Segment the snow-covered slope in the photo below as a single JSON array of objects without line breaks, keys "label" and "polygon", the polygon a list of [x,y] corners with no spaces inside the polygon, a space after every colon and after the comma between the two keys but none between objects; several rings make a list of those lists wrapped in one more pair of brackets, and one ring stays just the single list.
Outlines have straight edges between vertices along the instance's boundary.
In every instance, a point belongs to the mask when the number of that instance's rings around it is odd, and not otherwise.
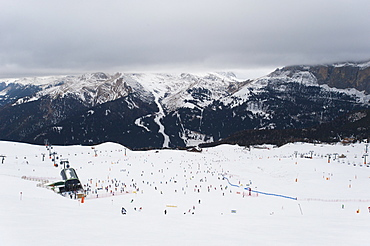
[{"label": "snow-covered slope", "polygon": [[361,69],[366,69],[370,67],[370,61],[366,61],[368,62],[357,63],[353,62],[349,62],[339,63],[334,64],[335,67],[344,67],[346,66],[357,67]]},{"label": "snow-covered slope", "polygon": [[[24,85],[32,85],[39,86],[41,91],[27,99],[21,98],[16,102],[18,104],[36,100],[44,96],[49,96],[53,98],[71,96],[79,99],[89,105],[95,105],[100,104],[126,96],[131,92],[135,92],[142,97],[148,100],[154,100],[154,95],[162,100],[165,107],[171,110],[190,105],[194,108],[194,104],[186,102],[192,100],[191,94],[191,90],[201,89],[209,91],[209,98],[203,98],[198,101],[202,107],[209,104],[214,100],[226,96],[228,87],[232,83],[240,82],[232,73],[210,73],[201,75],[191,74],[163,74],[137,73],[133,74],[127,73],[117,73],[113,75],[102,73],[94,73],[92,74],[84,74],[80,76],[55,76],[34,78],[12,79],[5,79],[1,81],[7,85],[14,83],[18,83]],[[0,93],[5,95],[9,89],[5,88]]]},{"label": "snow-covered slope", "polygon": [[[127,96],[130,92],[135,92],[143,98],[153,102],[155,97],[167,111],[173,111],[179,108],[203,108],[211,104],[216,100],[220,100],[227,105],[233,107],[241,104],[249,100],[252,91],[255,93],[263,90],[268,84],[284,81],[284,83],[297,83],[309,86],[319,86],[317,79],[312,72],[308,71],[311,67],[307,66],[300,70],[278,69],[274,72],[268,75],[252,81],[245,82],[236,78],[234,74],[230,73],[186,74],[159,74],[139,73],[135,74],[123,73],[117,73],[113,75],[102,73],[85,74],[80,76],[54,76],[34,78],[12,79],[1,80],[6,84],[17,83],[24,85],[32,85],[40,87],[40,91],[30,97],[23,98],[19,98],[16,104],[24,103],[36,100],[44,96],[49,96],[53,98],[69,96],[79,99],[86,104],[92,106],[115,100],[122,97]],[[364,93],[353,89],[339,89],[326,87],[327,90],[333,90],[353,95],[357,97],[359,101],[366,102],[370,101],[370,96]],[[6,87],[0,93],[0,95],[6,95],[10,88]],[[368,68],[367,63],[356,65],[362,69]],[[338,67],[353,65],[346,63],[335,65]],[[278,90],[284,91],[285,87],[281,85]]]},{"label": "snow-covered slope", "polygon": [[[370,226],[370,194],[368,190],[370,183],[369,159],[364,165],[364,156],[367,146],[364,142],[352,145],[316,145],[296,143],[277,148],[268,145],[255,146],[250,149],[226,145],[205,149],[200,153],[172,150],[133,152],[118,144],[106,143],[92,147],[74,146],[52,146],[60,159],[68,159],[88,193],[83,202],[70,196],[63,197],[44,187],[46,183],[62,179],[60,173],[62,166],[54,167],[45,147],[18,143],[0,141],[0,156],[5,154],[4,160],[0,157],[0,244],[21,246],[66,245],[220,245],[330,245],[369,245],[368,230]],[[125,216],[121,214],[122,207],[128,212]]]},{"label": "snow-covered slope", "polygon": [[[181,107],[194,108],[202,108],[207,106],[216,100],[221,100],[227,104],[236,105],[248,100],[250,96],[251,91],[257,92],[264,89],[268,84],[281,82],[288,83],[298,83],[307,86],[316,86],[323,85],[323,81],[319,81],[317,76],[321,74],[316,72],[317,69],[322,72],[323,68],[328,69],[329,67],[348,70],[355,69],[365,70],[369,68],[370,62],[358,63],[347,63],[349,62],[330,65],[314,66],[294,66],[278,69],[270,74],[252,81],[243,81],[239,79],[231,72],[195,74],[184,73],[180,74],[152,73],[118,73],[111,75],[103,72],[89,74],[85,74],[78,76],[56,76],[8,79],[2,79],[0,82],[6,85],[12,84],[29,85],[38,86],[41,90],[30,98],[19,98],[18,103],[24,103],[30,100],[36,100],[44,96],[59,97],[63,97],[70,95],[79,99],[89,105],[96,105],[115,100],[125,96],[131,92],[135,92],[148,100],[154,100],[154,94],[158,97],[161,104],[168,111],[173,111]],[[325,89],[340,90],[340,92],[356,95],[360,101],[368,102],[369,98],[368,93],[351,90],[354,88],[337,88],[331,86]],[[0,95],[5,95],[9,92],[9,87],[3,86],[0,92]],[[284,85],[277,89],[284,90]]]},{"label": "snow-covered slope", "polygon": [[[302,67],[303,70],[287,69],[278,69],[272,73],[266,76],[257,79],[253,81],[236,92],[230,97],[224,98],[223,101],[227,104],[229,104],[233,107],[241,104],[249,100],[252,93],[262,93],[268,85],[276,85],[275,88],[278,91],[284,92],[286,89],[286,84],[293,83],[303,85],[309,87],[314,87],[314,86],[323,88],[327,91],[336,92],[350,95],[357,99],[358,102],[368,104],[370,100],[370,95],[364,91],[360,91],[353,88],[341,88],[329,87],[327,84],[319,83],[317,77],[313,73],[309,71],[310,67]],[[365,65],[359,67],[363,68],[367,68]]]},{"label": "snow-covered slope", "polygon": [[[141,135],[149,141],[146,147],[172,147],[196,145],[200,143],[219,140],[239,131],[250,129],[273,129],[304,128],[334,120],[338,115],[369,108],[370,103],[370,70],[368,63],[354,64],[341,65],[301,66],[284,67],[258,79],[243,81],[235,77],[233,73],[176,74],[156,73],[94,73],[77,76],[58,76],[52,77],[0,80],[0,139],[23,141],[38,143],[44,142],[42,138],[50,138],[53,142],[69,144],[99,143],[106,141],[116,141],[134,148],[143,147],[125,142]],[[54,129],[62,129],[56,136]]]}]

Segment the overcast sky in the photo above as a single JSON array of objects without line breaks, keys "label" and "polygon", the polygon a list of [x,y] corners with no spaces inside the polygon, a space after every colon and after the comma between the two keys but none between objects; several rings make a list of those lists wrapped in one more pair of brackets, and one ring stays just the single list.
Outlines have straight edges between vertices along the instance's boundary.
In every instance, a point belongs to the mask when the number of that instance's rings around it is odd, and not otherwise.
[{"label": "overcast sky", "polygon": [[31,0],[0,0],[0,77],[38,76],[56,74],[73,74],[97,71],[110,72],[139,72],[146,71],[172,72],[233,71],[250,77],[263,76],[278,67],[287,65],[316,64],[346,61],[359,61],[370,60],[370,0],[364,0]]}]

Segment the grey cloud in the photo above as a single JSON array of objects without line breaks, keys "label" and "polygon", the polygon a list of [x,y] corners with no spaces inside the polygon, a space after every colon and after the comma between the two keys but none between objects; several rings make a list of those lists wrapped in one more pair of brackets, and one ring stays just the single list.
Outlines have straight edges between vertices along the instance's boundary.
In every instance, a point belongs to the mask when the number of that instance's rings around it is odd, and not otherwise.
[{"label": "grey cloud", "polygon": [[99,0],[81,1],[33,1],[5,0],[0,12],[0,77],[71,72],[77,73],[89,71],[175,69],[197,70],[232,69],[260,69],[287,65],[321,63],[351,60],[370,60],[370,34],[368,30],[370,2],[364,0],[350,1],[345,0],[307,1],[284,0],[280,1],[268,0],[205,0],[201,1],[159,0],[97,1]]}]

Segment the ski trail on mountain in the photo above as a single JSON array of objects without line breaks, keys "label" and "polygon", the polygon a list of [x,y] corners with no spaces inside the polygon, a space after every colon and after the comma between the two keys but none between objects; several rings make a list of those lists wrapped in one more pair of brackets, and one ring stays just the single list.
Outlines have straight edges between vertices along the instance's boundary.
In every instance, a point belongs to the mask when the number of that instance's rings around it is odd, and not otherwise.
[{"label": "ski trail on mountain", "polygon": [[163,124],[162,124],[160,120],[165,116],[163,108],[159,101],[159,95],[158,95],[155,93],[153,93],[155,100],[154,100],[158,107],[159,111],[155,114],[154,121],[159,127],[159,131],[158,132],[163,135],[164,139],[163,148],[169,147],[170,140],[168,135],[164,132],[165,128]]},{"label": "ski trail on mountain", "polygon": [[144,116],[136,119],[134,123],[138,126],[143,128],[148,132],[150,132],[150,129],[144,125],[144,122],[142,120],[147,117],[149,117],[152,115],[150,114],[145,116]]}]

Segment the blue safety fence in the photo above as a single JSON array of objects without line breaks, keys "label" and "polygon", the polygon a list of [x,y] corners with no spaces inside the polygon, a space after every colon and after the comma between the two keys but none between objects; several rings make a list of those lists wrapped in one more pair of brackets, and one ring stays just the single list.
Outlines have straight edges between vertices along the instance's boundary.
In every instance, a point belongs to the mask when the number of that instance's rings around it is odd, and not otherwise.
[{"label": "blue safety fence", "polygon": [[[296,197],[292,197],[278,194],[262,192],[260,191],[250,189],[250,187],[244,187],[246,188],[242,188],[245,190],[260,194],[264,195],[280,197],[288,199],[297,200],[297,198]],[[223,176],[223,179],[227,180],[228,184],[231,186],[232,186],[240,188],[240,186],[238,185],[232,184],[227,177]]]}]

